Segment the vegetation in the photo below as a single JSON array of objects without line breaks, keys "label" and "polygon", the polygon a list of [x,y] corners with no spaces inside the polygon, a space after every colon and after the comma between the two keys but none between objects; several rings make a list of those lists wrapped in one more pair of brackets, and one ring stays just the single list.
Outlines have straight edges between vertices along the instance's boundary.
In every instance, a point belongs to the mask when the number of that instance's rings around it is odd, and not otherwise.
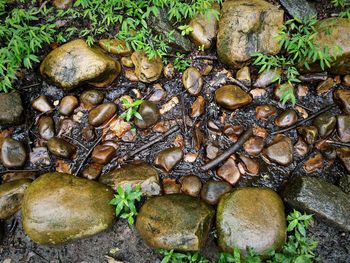
[{"label": "vegetation", "polygon": [[350,19],[350,1],[348,0],[332,0],[332,4],[336,7],[340,8],[342,10],[339,15],[341,17]]},{"label": "vegetation", "polygon": [[127,220],[130,226],[134,224],[134,217],[138,214],[135,205],[136,201],[140,201],[142,195],[141,190],[141,186],[139,185],[134,188],[133,189],[129,183],[125,188],[125,190],[120,185],[117,190],[117,194],[115,194],[113,199],[110,202],[110,204],[116,206],[115,211],[117,217],[120,217]]},{"label": "vegetation", "polygon": [[176,57],[173,62],[174,66],[179,72],[183,72],[184,71],[191,65],[192,61],[189,59],[184,58],[187,56],[184,54],[179,53],[181,52],[177,52],[176,55]]},{"label": "vegetation", "polygon": [[[243,258],[239,248],[234,247],[232,253],[228,253],[224,252],[220,253],[217,263],[259,263],[263,262],[272,263],[313,263],[315,259],[314,249],[315,250],[317,246],[317,242],[307,236],[306,231],[307,227],[309,226],[312,219],[312,215],[302,214],[298,211],[294,210],[287,217],[288,224],[287,231],[289,233],[287,241],[280,252],[277,252],[273,250],[268,253],[268,258],[260,256],[254,249],[248,248],[248,254]],[[190,253],[181,253],[172,251],[160,250],[160,253],[164,256],[162,263],[172,262],[173,263],[184,263],[191,262],[204,263],[208,261],[197,253],[192,254]]]},{"label": "vegetation", "polygon": [[138,119],[142,120],[142,116],[138,113],[138,109],[140,105],[145,101],[143,100],[135,100],[134,102],[130,102],[128,99],[124,98],[121,99],[122,105],[123,107],[127,109],[126,111],[122,113],[119,117],[124,119],[124,118],[128,121],[129,121],[134,117],[136,117]]}]

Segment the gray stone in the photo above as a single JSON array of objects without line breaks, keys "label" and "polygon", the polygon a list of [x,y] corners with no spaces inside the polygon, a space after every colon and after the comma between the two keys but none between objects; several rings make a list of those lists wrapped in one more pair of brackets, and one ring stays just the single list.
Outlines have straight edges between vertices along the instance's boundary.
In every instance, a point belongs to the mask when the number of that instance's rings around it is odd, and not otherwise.
[{"label": "gray stone", "polygon": [[300,19],[303,19],[311,16],[317,14],[314,4],[310,3],[309,1],[301,0],[280,0],[281,5],[285,8],[292,17],[296,17]]},{"label": "gray stone", "polygon": [[17,92],[13,92],[11,93],[0,93],[0,126],[10,126],[20,124],[20,123],[22,119],[23,110],[22,101],[19,93]]}]

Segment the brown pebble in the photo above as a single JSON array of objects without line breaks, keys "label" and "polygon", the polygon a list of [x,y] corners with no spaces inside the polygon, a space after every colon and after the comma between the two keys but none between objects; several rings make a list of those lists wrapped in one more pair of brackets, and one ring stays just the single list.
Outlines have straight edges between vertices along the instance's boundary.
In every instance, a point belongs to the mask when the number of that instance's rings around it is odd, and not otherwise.
[{"label": "brown pebble", "polygon": [[309,151],[309,147],[307,143],[300,137],[298,137],[298,141],[297,142],[294,146],[294,149],[297,154],[301,156],[305,156],[308,152]]},{"label": "brown pebble", "polygon": [[82,172],[82,177],[83,177],[90,180],[97,180],[100,175],[101,175],[102,171],[103,165],[96,163],[91,163],[86,166]]},{"label": "brown pebble", "polygon": [[163,184],[163,190],[164,194],[173,194],[180,193],[181,184],[177,183],[175,179],[165,178],[162,180]]},{"label": "brown pebble", "polygon": [[63,97],[61,101],[59,106],[59,110],[60,114],[66,116],[70,116],[78,106],[79,104],[78,100],[75,96],[69,95],[71,96],[67,96]]},{"label": "brown pebble", "polygon": [[196,176],[192,175],[188,176],[186,176],[181,178],[180,180],[181,184],[181,192],[188,195],[196,197],[199,196],[201,190],[202,184],[200,178]]},{"label": "brown pebble", "polygon": [[259,121],[261,119],[265,120],[272,116],[276,114],[277,110],[275,106],[271,105],[261,105],[256,107],[256,117]]},{"label": "brown pebble", "polygon": [[191,116],[192,118],[196,118],[202,115],[205,109],[205,100],[203,96],[198,96],[197,98],[192,105],[191,110],[192,108]]},{"label": "brown pebble", "polygon": [[53,109],[53,107],[50,102],[49,102],[47,97],[42,95],[38,97],[32,101],[32,107],[36,110],[43,113],[44,112],[52,111]]},{"label": "brown pebble", "polygon": [[275,119],[275,123],[278,127],[285,128],[294,125],[298,120],[298,116],[294,109],[288,109],[284,111]]},{"label": "brown pebble", "polygon": [[113,146],[107,145],[99,145],[94,148],[94,149],[91,157],[93,161],[99,164],[103,164],[102,165],[106,164],[110,161],[111,161],[114,156],[116,152],[115,148]]},{"label": "brown pebble", "polygon": [[264,139],[260,137],[254,136],[252,136],[245,142],[243,146],[245,151],[249,154],[254,156],[258,156],[261,152],[263,150],[264,144]]},{"label": "brown pebble", "polygon": [[305,162],[303,167],[306,172],[309,173],[315,172],[315,171],[323,168],[324,163],[324,159],[321,154],[317,154],[309,159]]},{"label": "brown pebble", "polygon": [[217,175],[218,176],[226,181],[232,185],[236,184],[240,178],[241,176],[240,172],[237,166],[236,162],[232,156],[217,169],[216,173]]}]

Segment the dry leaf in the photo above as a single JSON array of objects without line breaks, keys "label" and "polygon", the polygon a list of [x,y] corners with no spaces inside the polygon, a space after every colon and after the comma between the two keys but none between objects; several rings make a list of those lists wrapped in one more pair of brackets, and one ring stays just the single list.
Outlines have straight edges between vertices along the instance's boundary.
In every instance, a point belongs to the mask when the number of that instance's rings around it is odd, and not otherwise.
[{"label": "dry leaf", "polygon": [[71,174],[72,170],[71,169],[71,165],[63,160],[57,160],[55,166],[56,171],[58,172]]}]

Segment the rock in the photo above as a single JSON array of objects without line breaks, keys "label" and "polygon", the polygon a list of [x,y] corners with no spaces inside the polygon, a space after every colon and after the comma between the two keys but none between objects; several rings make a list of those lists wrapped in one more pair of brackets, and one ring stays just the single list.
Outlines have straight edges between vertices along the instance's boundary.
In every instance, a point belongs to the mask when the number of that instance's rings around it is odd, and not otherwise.
[{"label": "rock", "polygon": [[293,162],[293,148],[292,143],[290,138],[284,135],[281,134],[277,134],[273,139],[271,143],[264,151],[264,153],[269,160],[278,164],[282,165],[287,166]]},{"label": "rock", "polygon": [[149,17],[148,21],[148,26],[152,29],[153,33],[160,35],[170,35],[173,37],[165,37],[164,42],[170,46],[172,51],[178,51],[182,53],[186,53],[192,51],[192,45],[191,41],[189,41],[187,37],[182,36],[180,32],[179,32],[173,28],[171,23],[168,19],[168,15],[167,10],[163,9],[158,9],[159,13],[158,15],[153,15]]},{"label": "rock", "polygon": [[113,38],[114,39],[103,39],[99,40],[99,46],[106,51],[116,55],[126,56],[131,55],[132,52],[131,51],[127,46],[124,40],[117,39]]},{"label": "rock", "polygon": [[53,2],[55,7],[59,9],[67,9],[71,7],[73,2],[73,0],[54,0]]},{"label": "rock", "polygon": [[254,98],[260,98],[265,96],[267,92],[266,89],[260,88],[256,88],[249,91],[251,92],[249,92],[252,96]]},{"label": "rock", "polygon": [[314,177],[304,176],[295,177],[289,180],[282,194],[284,199],[292,208],[312,214],[319,218],[323,219],[347,231],[350,231],[350,201],[349,196],[341,191],[341,189],[320,179]]},{"label": "rock", "polygon": [[244,166],[245,172],[253,176],[258,175],[259,171],[259,166],[258,162],[253,159],[250,158],[243,155],[239,155],[239,158],[242,162]]},{"label": "rock", "polygon": [[53,109],[53,107],[50,102],[49,102],[47,97],[42,95],[38,97],[32,101],[32,107],[36,110],[42,112],[42,113],[52,111]]},{"label": "rock", "polygon": [[21,123],[23,115],[23,111],[22,101],[19,93],[17,92],[12,92],[10,93],[0,93],[0,126],[11,126],[16,125]]},{"label": "rock", "polygon": [[198,96],[197,98],[192,105],[191,110],[192,108],[191,114],[191,118],[196,118],[200,116],[204,113],[205,107],[205,100],[203,96]]},{"label": "rock", "polygon": [[161,168],[165,170],[167,172],[169,172],[182,160],[183,156],[183,152],[181,148],[179,147],[174,147],[163,150],[157,154],[154,162],[156,166]]},{"label": "rock", "polygon": [[345,142],[345,143],[350,142],[350,116],[348,115],[340,115],[338,116],[337,117],[337,130],[340,141]]},{"label": "rock", "polygon": [[90,180],[95,180],[101,175],[102,171],[103,165],[96,163],[91,163],[86,166],[82,172],[82,177],[83,177]]},{"label": "rock", "polygon": [[241,176],[240,172],[237,166],[235,159],[231,156],[228,160],[223,163],[217,170],[216,172],[217,176],[218,176],[226,181],[232,185],[236,184],[240,178]]},{"label": "rock", "polygon": [[110,102],[106,103],[104,103],[91,110],[88,115],[88,120],[91,125],[97,127],[95,126],[99,126],[111,119],[116,112],[117,108],[117,107],[114,103]]},{"label": "rock", "polygon": [[348,174],[344,175],[346,174],[342,175],[339,182],[339,186],[343,192],[347,193],[345,194],[350,194],[350,174]]},{"label": "rock", "polygon": [[15,140],[11,138],[6,138],[2,140],[1,149],[1,153],[0,158],[2,163],[5,167],[10,169],[15,168],[19,168],[25,165],[28,156],[27,151],[22,142]]},{"label": "rock", "polygon": [[284,12],[276,6],[262,0],[241,0],[237,1],[225,1],[222,6],[217,39],[217,50],[220,60],[226,64],[238,68],[247,63],[255,52],[261,52],[272,55],[276,54],[280,51],[279,42],[270,36],[277,35],[278,31],[283,24]]},{"label": "rock", "polygon": [[36,177],[36,172],[26,172],[28,171],[22,172],[10,172],[9,170],[9,172],[2,174],[1,179],[2,177],[2,183],[6,183],[20,180],[25,179],[34,180]]},{"label": "rock", "polygon": [[218,155],[220,151],[220,149],[216,146],[211,143],[207,145],[205,149],[206,149],[206,157],[211,160],[216,158]]},{"label": "rock", "polygon": [[181,192],[188,195],[195,197],[199,196],[202,186],[202,184],[200,178],[196,176],[192,175],[188,176],[186,176],[182,177],[180,181],[181,183]]},{"label": "rock", "polygon": [[338,148],[336,151],[336,153],[338,157],[341,161],[345,167],[348,172],[350,173],[350,148],[348,148],[342,147],[344,148]]},{"label": "rock", "polygon": [[75,96],[69,95],[71,96],[67,96],[63,97],[60,103],[59,110],[60,114],[66,116],[70,116],[78,106],[79,104],[78,100]]},{"label": "rock", "polygon": [[121,60],[122,65],[126,67],[134,67],[134,65],[131,59],[131,57],[122,57]]},{"label": "rock", "polygon": [[40,137],[44,139],[44,140],[48,140],[55,136],[55,125],[53,120],[52,117],[46,116],[41,116],[38,121],[38,130]]},{"label": "rock", "polygon": [[163,186],[163,190],[164,194],[171,194],[180,193],[181,185],[178,183],[177,183],[175,179],[165,178],[162,181]]},{"label": "rock", "polygon": [[300,135],[304,140],[306,143],[310,144],[314,144],[317,138],[318,134],[318,129],[314,126],[301,126],[297,128],[297,130]]},{"label": "rock", "polygon": [[163,73],[166,79],[170,80],[173,79],[173,78],[175,74],[175,69],[173,64],[170,63],[168,64],[164,67]]},{"label": "rock", "polygon": [[83,104],[90,107],[99,105],[104,99],[104,93],[98,90],[86,90],[80,95],[80,99]]},{"label": "rock", "polygon": [[251,136],[243,145],[244,149],[248,154],[255,156],[258,156],[261,152],[263,150],[264,144],[264,139],[260,137],[255,136]]},{"label": "rock", "polygon": [[200,93],[202,89],[203,84],[203,80],[201,75],[199,71],[195,68],[194,67],[190,67],[186,69],[182,76],[182,81],[184,86],[188,93],[194,96],[198,96]]},{"label": "rock", "polygon": [[349,75],[345,75],[343,79],[343,85],[347,86],[345,87],[350,87],[350,75],[348,74]]},{"label": "rock", "polygon": [[99,180],[100,182],[109,186],[115,190],[117,190],[119,186],[123,187],[125,189],[126,185],[130,184],[133,187],[140,185],[143,194],[148,196],[161,195],[161,188],[157,171],[151,166],[144,162],[140,161],[135,161],[124,166],[120,168],[115,169],[107,173],[100,176]]},{"label": "rock", "polygon": [[334,93],[334,99],[340,107],[344,113],[349,114],[350,114],[350,90],[346,90],[348,89],[344,90],[336,90]]},{"label": "rock", "polygon": [[216,103],[226,109],[230,110],[234,110],[242,107],[249,104],[252,100],[252,98],[249,94],[244,91],[239,87],[235,85],[226,85],[221,87],[215,91],[215,97]]},{"label": "rock", "polygon": [[275,123],[278,127],[285,128],[294,125],[298,120],[298,116],[294,109],[288,109],[284,111],[275,119]]},{"label": "rock", "polygon": [[210,206],[195,198],[187,195],[176,194],[150,198],[141,208],[136,220],[136,228],[144,241],[150,246],[157,249],[161,248],[169,250],[186,251],[199,251],[204,245],[207,239],[209,233],[212,220],[215,212]]},{"label": "rock", "polygon": [[121,70],[120,64],[102,52],[99,48],[93,47],[89,48],[85,41],[81,39],[77,39],[69,42],[55,49],[48,54],[40,65],[40,71],[42,75],[47,77],[57,85],[64,89],[70,89],[88,83],[97,87],[105,87],[111,84],[116,77],[120,74]]},{"label": "rock", "polygon": [[230,192],[232,190],[232,186],[228,183],[227,182],[210,180],[204,184],[202,189],[201,192],[201,199],[207,203],[211,205],[216,205],[219,201],[221,197],[222,196],[226,193]]},{"label": "rock", "polygon": [[51,161],[47,147],[34,147],[30,153],[29,157],[30,163],[31,163],[36,166],[38,165],[42,165],[47,166],[51,165]]},{"label": "rock", "polygon": [[335,85],[333,78],[327,78],[327,79],[323,81],[317,86],[316,91],[317,96],[320,96],[325,93],[329,92],[331,88]]},{"label": "rock", "polygon": [[116,152],[116,150],[114,147],[107,145],[106,145],[102,144],[104,145],[99,145],[95,147],[92,153],[91,157],[93,161],[94,162],[102,165],[106,164],[110,162],[114,156]]},{"label": "rock", "polygon": [[275,69],[273,70],[266,70],[261,73],[256,81],[253,86],[259,88],[264,88],[268,86],[277,81],[280,76],[281,76],[283,71],[280,69]]},{"label": "rock", "polygon": [[297,96],[300,97],[304,97],[308,95],[309,91],[309,90],[308,86],[304,85],[298,85],[297,88]]},{"label": "rock", "polygon": [[329,136],[333,131],[336,125],[336,119],[332,114],[327,112],[327,113],[322,114],[315,118],[313,122],[313,125],[316,127],[321,138],[323,139]]},{"label": "rock", "polygon": [[316,155],[312,157],[305,162],[303,167],[306,172],[308,173],[312,173],[323,168],[324,164],[324,159],[321,154],[316,154]]},{"label": "rock", "polygon": [[76,152],[76,148],[75,145],[72,144],[61,138],[55,137],[54,137],[49,140],[48,139],[47,146],[49,151],[54,155],[60,158],[71,159],[72,159]]},{"label": "rock", "polygon": [[294,146],[294,148],[297,154],[301,156],[305,156],[308,152],[309,151],[309,147],[307,143],[300,137],[298,137],[298,141],[297,142]]},{"label": "rock", "polygon": [[154,82],[154,81],[158,80],[161,74],[163,69],[163,65],[162,60],[158,57],[155,58],[151,60],[148,58],[146,53],[142,51],[137,51],[132,54],[131,58],[135,66],[135,73],[139,81],[146,83]]},{"label": "rock", "polygon": [[200,14],[190,20],[189,26],[191,26],[193,30],[189,35],[189,36],[191,40],[195,45],[199,47],[203,47],[204,50],[209,49],[212,45],[216,36],[218,28],[218,20],[211,11],[218,11],[219,7],[213,10],[209,10],[206,14]]},{"label": "rock", "polygon": [[161,101],[166,98],[167,94],[167,93],[162,87],[160,84],[152,86],[154,87],[154,91],[150,98],[149,99],[150,102],[156,103]]},{"label": "rock", "polygon": [[1,184],[0,187],[0,219],[2,220],[7,218],[11,216],[17,212],[21,207],[22,199],[25,191],[30,184],[32,180],[24,179],[23,179],[15,181]]},{"label": "rock", "polygon": [[286,222],[283,203],[277,193],[269,189],[253,188],[241,188],[231,193],[228,193],[221,197],[217,210],[216,222],[218,238],[218,244],[221,250],[227,252],[232,253],[232,249],[235,245],[240,249],[243,255],[247,255],[247,247],[252,248],[258,253],[266,255],[270,249],[278,250],[284,245],[286,238]]},{"label": "rock", "polygon": [[281,5],[285,8],[292,17],[296,17],[302,20],[317,14],[314,4],[304,0],[280,0]]},{"label": "rock", "polygon": [[134,122],[137,127],[143,129],[147,128],[152,126],[158,122],[160,118],[160,113],[158,108],[157,105],[149,101],[144,101],[139,107],[138,111],[142,118],[142,120],[135,118]]},{"label": "rock", "polygon": [[244,67],[237,71],[236,75],[236,79],[245,85],[249,87],[251,86],[251,79],[250,68],[247,66]]},{"label": "rock", "polygon": [[41,176],[30,185],[24,195],[22,206],[22,217],[24,230],[33,241],[42,245],[56,245],[66,243],[76,239],[91,236],[105,230],[113,224],[115,217],[115,212],[113,206],[109,205],[109,201],[113,198],[113,191],[109,188],[97,182],[76,177],[72,175],[61,173],[48,173]]},{"label": "rock", "polygon": [[257,120],[263,119],[264,120],[265,120],[272,116],[276,114],[277,110],[275,106],[271,105],[261,105],[256,107],[256,116]]}]

